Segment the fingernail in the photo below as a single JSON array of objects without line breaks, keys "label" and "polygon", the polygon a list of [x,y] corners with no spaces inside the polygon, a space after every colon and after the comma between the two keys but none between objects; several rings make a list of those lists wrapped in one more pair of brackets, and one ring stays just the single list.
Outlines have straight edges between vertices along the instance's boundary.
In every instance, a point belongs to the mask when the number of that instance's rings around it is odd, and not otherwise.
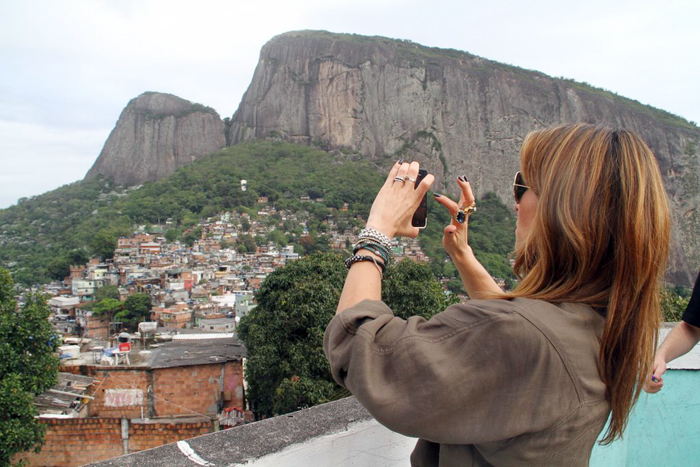
[{"label": "fingernail", "polygon": [[398,160],[398,164],[403,164],[404,160],[405,159],[401,158]]},{"label": "fingernail", "polygon": [[460,176],[459,175],[458,180],[463,181],[462,176]]},{"label": "fingernail", "polygon": [[433,193],[433,196],[436,198],[441,197],[441,195],[436,193]]},{"label": "fingernail", "polygon": [[466,178],[466,175],[464,178],[465,182],[469,182],[469,180],[470,179]]}]

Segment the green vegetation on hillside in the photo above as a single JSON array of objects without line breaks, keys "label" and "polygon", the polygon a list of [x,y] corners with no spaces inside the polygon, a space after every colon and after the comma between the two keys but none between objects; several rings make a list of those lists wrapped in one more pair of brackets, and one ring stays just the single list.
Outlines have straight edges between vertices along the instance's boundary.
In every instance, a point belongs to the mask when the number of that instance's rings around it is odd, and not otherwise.
[{"label": "green vegetation on hillside", "polygon": [[[292,242],[307,254],[328,249],[326,221],[333,220],[339,230],[360,226],[368,214],[372,201],[385,176],[366,160],[353,161],[335,158],[326,152],[304,146],[285,143],[256,141],[225,148],[211,156],[183,168],[167,178],[135,188],[116,187],[109,180],[98,179],[76,182],[40,196],[21,200],[16,206],[0,211],[0,265],[10,268],[16,281],[28,285],[64,277],[70,265],[82,262],[94,255],[106,258],[112,257],[118,237],[132,234],[136,225],[162,224],[169,218],[173,223],[164,234],[170,240],[180,239],[190,244],[199,236],[196,225],[199,221],[226,211],[244,212],[255,218],[260,208],[258,197],[265,196],[278,211],[305,212],[306,229],[309,235],[302,238],[300,225],[282,219],[278,213],[265,220],[270,226],[284,224],[271,232],[267,239],[281,245]],[[496,276],[506,278],[510,273],[506,258],[514,243],[514,219],[510,210],[492,194],[479,203],[479,211],[472,217],[471,232],[472,244],[487,267]],[[428,228],[419,236],[426,252],[436,260],[431,267],[438,276],[454,277],[456,273],[450,262],[444,264],[441,243],[442,228],[450,221],[447,212],[431,199]],[[261,238],[243,235],[236,248],[252,250]],[[247,192],[241,189],[241,180],[247,181]],[[312,201],[301,201],[306,196]]]}]

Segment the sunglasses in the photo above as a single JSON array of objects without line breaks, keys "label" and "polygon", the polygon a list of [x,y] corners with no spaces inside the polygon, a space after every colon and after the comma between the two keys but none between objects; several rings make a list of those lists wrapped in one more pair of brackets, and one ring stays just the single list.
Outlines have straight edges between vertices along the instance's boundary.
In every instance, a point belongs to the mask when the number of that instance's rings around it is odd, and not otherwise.
[{"label": "sunglasses", "polygon": [[530,187],[524,184],[524,180],[522,175],[519,170],[515,175],[513,185],[513,190],[515,201],[516,203],[520,203],[522,197],[525,193]]}]

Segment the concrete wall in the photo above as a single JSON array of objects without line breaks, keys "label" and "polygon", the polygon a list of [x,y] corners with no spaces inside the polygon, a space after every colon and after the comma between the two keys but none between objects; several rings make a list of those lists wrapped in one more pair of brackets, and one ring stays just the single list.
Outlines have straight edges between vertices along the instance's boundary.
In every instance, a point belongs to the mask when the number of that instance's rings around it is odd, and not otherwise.
[{"label": "concrete wall", "polygon": [[[95,384],[96,391],[91,394],[95,399],[88,404],[88,417],[125,418],[132,419],[153,416],[148,410],[148,388],[151,383],[151,372],[143,369],[132,369],[121,368],[99,370],[99,367],[89,366],[92,371],[88,371],[88,376],[96,378],[99,382]],[[115,391],[122,390],[140,391],[142,404],[136,405],[121,403],[113,397]]]},{"label": "concrete wall", "polygon": [[[65,367],[67,371],[92,377],[97,380],[91,395],[95,398],[88,406],[88,417],[136,419],[161,416],[195,415],[200,414],[214,416],[218,413],[219,403],[224,407],[244,407],[243,378],[242,362],[238,361],[153,369],[147,367],[112,367],[89,365],[78,367]],[[133,391],[140,391],[142,403],[138,404],[130,403],[129,398],[134,399]],[[148,392],[149,386],[154,397],[149,397]],[[119,391],[125,392],[120,396]]]},{"label": "concrete wall", "polygon": [[243,378],[241,362],[229,362],[225,364],[216,364],[158,369],[153,370],[154,374],[154,387],[159,398],[154,399],[154,408],[157,415],[166,415],[192,414],[191,410],[203,414],[217,414],[217,404],[221,401],[222,393],[229,393],[232,399],[223,406],[244,407],[243,394]]},{"label": "concrete wall", "polygon": [[700,461],[697,454],[700,450],[700,391],[700,372],[695,370],[670,370],[664,376],[664,387],[661,392],[655,395],[642,394],[632,413],[623,439],[615,442],[608,446],[596,446],[593,451],[590,467],[683,466],[700,466]]},{"label": "concrete wall", "polygon": [[108,459],[130,453],[160,446],[211,432],[212,426],[211,421],[128,421],[128,436],[126,440],[122,439],[122,420],[115,418],[86,418],[84,419],[47,419],[41,420],[46,426],[45,442],[40,453],[32,453],[19,457],[29,460],[29,467],[73,467]]}]

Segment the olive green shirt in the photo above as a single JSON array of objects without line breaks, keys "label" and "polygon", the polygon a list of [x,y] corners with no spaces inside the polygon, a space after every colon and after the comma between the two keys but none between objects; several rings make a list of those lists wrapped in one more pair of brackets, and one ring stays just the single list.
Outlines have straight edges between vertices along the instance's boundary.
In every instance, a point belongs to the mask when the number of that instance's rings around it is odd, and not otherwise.
[{"label": "olive green shirt", "polygon": [[605,386],[598,373],[598,354],[605,318],[588,306],[577,304],[556,304],[520,298],[513,300],[473,300],[451,307],[427,321],[421,317],[397,318],[384,302],[366,300],[338,314],[327,327],[324,338],[324,349],[336,381],[349,389],[380,423],[407,436],[420,438],[411,457],[412,466],[539,466],[550,465],[587,466],[593,446],[608,417],[610,409],[605,399]]}]

